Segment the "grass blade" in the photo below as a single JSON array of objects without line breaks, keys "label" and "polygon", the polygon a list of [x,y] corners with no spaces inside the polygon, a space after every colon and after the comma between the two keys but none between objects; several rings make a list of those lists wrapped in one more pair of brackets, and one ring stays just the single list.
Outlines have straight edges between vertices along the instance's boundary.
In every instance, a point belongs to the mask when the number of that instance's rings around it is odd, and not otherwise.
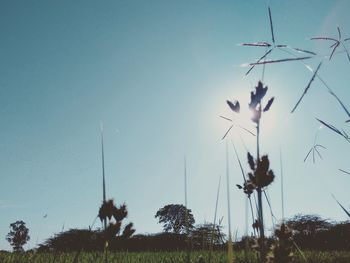
[{"label": "grass blade", "polygon": [[332,125],[328,124],[321,120],[317,118],[316,119],[325,126],[332,130],[336,133],[342,136],[344,135],[337,129],[337,128]]},{"label": "grass blade", "polygon": [[228,148],[228,144],[226,140],[226,174],[227,192],[227,205],[228,211],[227,209],[228,217],[228,232],[229,238],[228,236],[227,260],[228,263],[233,263],[233,246],[231,234],[231,221],[230,202],[230,195],[229,172],[229,165]]},{"label": "grass blade", "polygon": [[233,122],[233,120],[231,119],[220,115],[219,117],[231,122]]},{"label": "grass blade", "polygon": [[335,51],[338,47],[340,43],[341,42],[337,42],[332,51],[331,56],[330,54],[329,60],[331,60],[331,58],[332,58]]},{"label": "grass blade", "polygon": [[[234,124],[236,125],[243,130],[247,132],[253,136],[255,136],[255,134],[246,128],[240,125]],[[224,116],[219,116],[219,117],[228,121],[233,122],[233,120]],[[233,123],[231,126],[225,134],[222,139],[224,139],[225,138],[227,134],[233,126]]]},{"label": "grass blade", "polygon": [[342,204],[337,200],[333,194],[332,195],[333,199],[335,200],[342,209],[348,216],[350,219],[350,212],[346,210]]},{"label": "grass blade", "polygon": [[252,66],[268,64],[277,63],[293,61],[304,60],[312,58],[311,56],[306,56],[304,57],[290,58],[282,59],[272,60],[260,61],[253,63],[248,64],[251,66]]},{"label": "grass blade", "polygon": [[270,25],[272,40],[273,43],[275,43],[274,32],[272,20],[271,10],[269,6],[268,8],[269,16]]},{"label": "grass blade", "polygon": [[216,200],[214,216],[213,225],[211,236],[210,247],[209,254],[209,258],[208,262],[211,263],[211,260],[213,248],[214,237],[216,222],[217,212],[219,196],[220,190],[221,181],[221,177],[220,175],[217,191]]},{"label": "grass blade", "polygon": [[333,48],[336,44],[337,46],[337,42],[333,43],[329,48]]},{"label": "grass blade", "polygon": [[349,175],[350,175],[350,172],[340,169],[337,169],[340,171]]},{"label": "grass blade", "polygon": [[311,85],[312,81],[313,82],[318,71],[321,66],[322,62],[320,62],[312,77],[307,86],[304,90],[303,94],[302,95],[292,110],[291,113],[293,113],[296,109],[302,100],[303,98],[306,94]]},{"label": "grass blade", "polygon": [[281,181],[281,201],[282,217],[282,224],[284,221],[284,217],[285,219],[284,214],[285,216],[284,209],[284,182],[283,169],[282,152],[281,147],[280,149],[280,165]]},{"label": "grass blade", "polygon": [[348,116],[349,117],[350,117],[350,113],[348,109],[347,109],[343,103],[335,93],[331,90],[329,90],[329,92],[339,103]]},{"label": "grass blade", "polygon": [[239,127],[253,136],[257,136],[255,134],[246,128],[242,127],[244,126],[238,125]]},{"label": "grass blade", "polygon": [[[245,172],[244,174],[244,172],[242,164],[239,157],[235,146],[232,140],[231,142],[233,146],[237,161],[239,164],[239,165],[243,179],[246,184]],[[249,195],[248,197],[251,211],[252,221],[254,221],[254,212],[252,203],[251,198]],[[256,232],[255,234],[255,228],[253,228],[254,234],[255,236]]]},{"label": "grass blade", "polygon": [[322,37],[313,37],[309,39],[312,40],[326,40],[338,42],[338,40],[333,38],[328,37],[324,37],[320,36]]},{"label": "grass blade", "polygon": [[316,152],[321,160],[323,159],[320,153],[316,147],[314,148]]},{"label": "grass blade", "polygon": [[344,48],[345,51],[347,55],[349,62],[350,60],[350,56],[348,51],[346,47],[343,43],[341,43]]},{"label": "grass blade", "polygon": [[299,52],[310,54],[315,56],[318,55],[314,52],[299,48],[295,48],[284,44],[281,45],[281,44],[274,46],[277,48],[286,48]]},{"label": "grass blade", "polygon": [[[262,62],[260,61],[267,57],[267,55],[269,55],[272,51],[274,49],[269,49],[263,56],[258,59],[256,63]],[[252,67],[247,71],[245,75],[247,76],[253,69],[253,68],[256,66],[251,64],[253,63],[248,64]]]},{"label": "grass blade", "polygon": [[311,148],[304,159],[304,163],[306,161],[311,152],[312,152],[313,148]]},{"label": "grass blade", "polygon": [[319,144],[316,144],[315,147],[320,147],[324,149],[328,149],[324,146]]},{"label": "grass blade", "polygon": [[266,201],[267,201],[270,212],[272,222],[273,228],[275,227],[275,223],[277,219],[276,218],[273,212],[272,208],[271,203],[266,192],[266,190],[263,191]]},{"label": "grass blade", "polygon": [[230,127],[226,132],[222,138],[222,140],[225,139],[225,138],[231,129],[232,129],[233,125],[230,126]]},{"label": "grass blade", "polygon": [[246,183],[245,173],[244,172],[242,164],[239,157],[235,146],[232,140],[231,142],[233,146],[236,157],[237,160],[241,171],[244,182]]},{"label": "grass blade", "polygon": [[269,47],[272,45],[267,42],[256,42],[254,43],[243,43],[239,45],[244,46],[248,46],[263,47]]},{"label": "grass blade", "polygon": [[296,244],[294,240],[292,240],[293,243],[295,247],[299,253],[302,257],[305,263],[306,262],[307,263],[308,261],[305,255],[298,245]]},{"label": "grass blade", "polygon": [[296,51],[305,53],[313,55],[317,56],[315,55],[318,55],[314,52],[303,49],[298,48],[288,47]]}]

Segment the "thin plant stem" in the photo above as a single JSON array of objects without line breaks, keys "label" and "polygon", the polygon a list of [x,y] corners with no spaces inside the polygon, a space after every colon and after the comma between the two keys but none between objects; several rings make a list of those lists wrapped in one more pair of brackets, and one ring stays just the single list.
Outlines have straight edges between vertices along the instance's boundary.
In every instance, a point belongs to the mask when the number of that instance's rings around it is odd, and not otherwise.
[{"label": "thin plant stem", "polygon": [[186,157],[184,157],[184,186],[185,204],[185,215],[186,233],[187,253],[186,254],[186,262],[190,263],[190,256],[189,239],[189,227],[188,218],[187,201],[187,166]]},{"label": "thin plant stem", "polygon": [[276,218],[272,210],[272,207],[269,197],[267,190],[263,190],[264,195],[269,207],[271,216],[271,219],[272,223],[274,229],[275,227]]},{"label": "thin plant stem", "polygon": [[211,263],[212,254],[213,246],[213,242],[215,230],[215,228],[217,213],[218,204],[220,189],[221,181],[221,177],[220,175],[217,191],[216,200],[214,216],[213,225],[212,231],[210,244],[209,257],[208,262]]},{"label": "thin plant stem", "polygon": [[[260,251],[261,249],[260,259],[261,263],[264,260],[265,256],[265,243],[264,245],[265,238],[264,231],[263,212],[262,194],[262,190],[261,187],[257,187],[258,201],[258,213],[259,223],[260,243],[261,244]],[[260,120],[258,120],[256,128],[257,130],[256,137],[257,135],[257,165],[259,165],[260,155],[260,140],[259,142],[260,136]],[[261,105],[259,105],[259,112],[261,112]],[[258,177],[258,184],[260,184],[259,179],[259,174]]]},{"label": "thin plant stem", "polygon": [[[106,195],[105,178],[105,173],[104,156],[104,152],[103,129],[103,125],[101,122],[101,142],[102,160],[102,168],[103,186],[103,203],[107,202],[106,201]],[[104,229],[106,230],[107,228],[107,218],[103,219]]]},{"label": "thin plant stem", "polygon": [[233,248],[231,230],[231,218],[230,203],[230,199],[229,174],[229,165],[228,148],[228,144],[226,139],[226,174],[227,192],[227,205],[228,211],[227,209],[228,215],[228,236],[229,234],[227,245],[228,245],[227,249],[227,261],[228,263],[232,263],[233,259]]},{"label": "thin plant stem", "polygon": [[[239,164],[242,175],[244,182],[245,184],[246,182],[245,174],[243,168],[243,167],[238,155],[237,151],[233,142],[232,140],[231,142],[232,144],[234,149],[237,160]],[[249,199],[250,208],[252,217],[252,221],[254,221],[254,210],[252,205],[251,196],[247,196],[247,199]],[[254,234],[255,235],[256,235],[255,228],[253,228]],[[255,197],[254,194],[253,197]],[[255,202],[256,204],[256,201]]]},{"label": "thin plant stem", "polygon": [[283,170],[282,155],[282,151],[280,147],[280,165],[281,181],[281,201],[282,217],[282,223],[284,223],[285,214],[284,213],[284,187],[283,174]]}]

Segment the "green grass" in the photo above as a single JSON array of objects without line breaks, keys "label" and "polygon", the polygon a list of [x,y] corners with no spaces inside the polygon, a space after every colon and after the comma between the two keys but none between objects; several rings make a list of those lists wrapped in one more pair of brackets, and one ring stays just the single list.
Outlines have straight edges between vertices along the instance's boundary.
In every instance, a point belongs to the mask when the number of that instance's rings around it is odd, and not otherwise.
[{"label": "green grass", "polygon": [[[107,258],[109,263],[177,263],[186,262],[186,252],[116,252],[114,253],[109,253]],[[69,263],[74,261],[76,253],[63,253],[57,254],[53,253],[32,253],[28,252],[23,254],[5,253],[0,253],[0,263],[7,263]],[[309,263],[343,263],[350,262],[350,251],[329,252],[307,251],[305,255]],[[76,263],[104,263],[103,252],[81,252]],[[191,262],[195,263],[200,262],[200,256],[205,260],[201,262],[207,262],[209,252],[195,252],[191,253]],[[212,263],[227,263],[226,252],[214,252],[212,259]],[[235,252],[235,263],[241,263],[245,262],[244,252]],[[305,262],[300,256],[296,256],[296,262]],[[251,263],[256,262],[252,253],[249,256]]]}]

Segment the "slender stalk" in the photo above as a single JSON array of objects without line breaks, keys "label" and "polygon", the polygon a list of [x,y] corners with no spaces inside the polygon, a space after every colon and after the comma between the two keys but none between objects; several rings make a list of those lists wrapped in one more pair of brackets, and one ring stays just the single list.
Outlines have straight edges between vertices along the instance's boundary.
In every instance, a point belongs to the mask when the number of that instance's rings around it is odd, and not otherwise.
[{"label": "slender stalk", "polygon": [[221,177],[220,175],[217,191],[216,200],[214,216],[213,225],[212,231],[210,244],[209,257],[208,262],[211,263],[212,253],[213,248],[213,244],[215,229],[216,223],[217,211],[219,196],[221,181]]},{"label": "slender stalk", "polygon": [[[242,164],[240,160],[234,143],[231,141],[232,144],[235,152],[236,158],[240,167],[240,168],[244,182],[245,184],[247,180],[246,181],[245,175]],[[247,200],[249,199],[250,208],[251,212],[252,220],[254,223],[254,210],[252,205],[251,196],[247,196]],[[255,228],[253,228],[254,234],[255,235],[256,235]],[[248,216],[246,219],[246,222],[248,222]],[[247,153],[248,151],[248,150],[245,146]],[[254,199],[255,199],[254,193],[253,195]],[[241,137],[242,142],[244,143],[242,139]],[[245,232],[248,233],[248,230]],[[255,203],[256,205],[256,202]]]},{"label": "slender stalk", "polygon": [[187,259],[186,259],[188,263],[190,262],[190,255],[189,238],[189,227],[188,218],[187,201],[187,166],[186,157],[184,157],[184,182],[185,206],[185,215],[186,233],[187,251]]},{"label": "slender stalk", "polygon": [[184,188],[185,194],[184,192],[185,196],[185,206],[187,209],[187,168],[186,157],[184,157]]},{"label": "slender stalk", "polygon": [[275,217],[273,212],[272,210],[272,206],[270,201],[269,198],[267,190],[264,190],[262,191],[264,195],[270,210],[271,220],[272,221],[273,229],[275,228],[276,217]]},{"label": "slender stalk", "polygon": [[284,211],[284,188],[283,173],[283,169],[282,156],[282,152],[280,147],[280,165],[281,181],[281,197],[282,219],[282,223],[284,223],[285,214]]},{"label": "slender stalk", "polygon": [[248,202],[248,198],[246,198],[245,201],[245,233],[244,250],[244,254],[245,262],[248,262],[248,253],[249,249],[248,234],[248,229],[249,225],[248,221],[249,213]]},{"label": "slender stalk", "polygon": [[[106,196],[105,179],[105,174],[104,157],[104,152],[103,135],[103,125],[101,122],[101,142],[102,158],[102,169],[103,185],[103,203],[107,202],[106,201]],[[107,227],[107,221],[105,218],[103,221],[104,225],[104,229],[108,228]]]},{"label": "slender stalk", "polygon": [[[261,187],[257,187],[258,201],[258,211],[259,225],[261,252],[260,259],[262,263],[265,257],[265,243],[264,245],[265,238],[264,231],[263,212],[262,194],[262,190]],[[259,165],[260,155],[260,146],[259,142],[260,136],[260,120],[258,120],[256,130],[257,128],[257,165]],[[259,107],[259,111],[261,114],[261,104]],[[258,174],[258,185],[260,184],[259,179],[260,179]]]},{"label": "slender stalk", "polygon": [[232,263],[233,261],[233,249],[231,231],[231,220],[230,201],[230,196],[229,171],[229,167],[228,148],[228,144],[226,139],[226,175],[227,191],[227,195],[228,221],[228,236],[229,234],[228,241],[228,252],[227,261],[228,263]]}]

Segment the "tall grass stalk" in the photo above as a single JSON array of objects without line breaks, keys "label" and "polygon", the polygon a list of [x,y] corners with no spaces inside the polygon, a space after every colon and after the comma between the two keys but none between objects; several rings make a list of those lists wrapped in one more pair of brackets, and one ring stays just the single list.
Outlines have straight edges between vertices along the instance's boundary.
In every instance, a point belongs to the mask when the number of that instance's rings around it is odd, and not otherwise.
[{"label": "tall grass stalk", "polygon": [[219,197],[221,182],[221,177],[220,175],[218,185],[216,199],[214,215],[213,224],[212,230],[210,243],[209,256],[208,262],[211,263],[213,247],[214,236],[216,225],[217,212]]},{"label": "tall grass stalk", "polygon": [[[104,156],[104,152],[103,129],[103,125],[101,122],[101,145],[102,163],[102,177],[103,183],[102,181],[103,191],[103,203],[107,202],[106,201],[106,195],[105,178],[105,173]],[[106,231],[107,227],[107,221],[105,218],[103,224],[104,224],[104,228]]]},{"label": "tall grass stalk", "polygon": [[[237,161],[239,165],[244,182],[245,183],[246,183],[246,179],[242,164],[238,155],[238,153],[234,144],[232,140],[231,142],[236,156]],[[252,203],[251,197],[249,194],[247,197],[247,200],[249,200],[250,209],[251,211],[252,221],[254,221],[254,211]],[[255,228],[253,228],[254,234],[255,235],[256,235]],[[246,219],[246,224],[249,224],[247,223],[248,219]],[[253,196],[254,198],[254,195]]]},{"label": "tall grass stalk", "polygon": [[345,208],[335,197],[332,193],[333,200],[334,199],[337,203],[347,215],[350,219],[350,212],[347,210]]},{"label": "tall grass stalk", "polygon": [[189,229],[188,218],[187,205],[188,207],[187,200],[187,164],[186,157],[184,157],[184,187],[185,205],[185,215],[186,233],[187,250],[186,257],[186,262],[190,263],[191,251],[190,253],[189,238]]},{"label": "tall grass stalk", "polygon": [[[264,224],[263,213],[263,209],[262,190],[260,186],[258,187],[257,188],[258,208],[259,229],[261,249],[261,252],[260,259],[262,263],[265,258],[266,254],[265,241]],[[256,136],[257,138],[256,143],[256,147],[258,164],[259,166],[260,154],[260,119],[258,119],[257,121],[256,132]],[[260,112],[262,111],[261,106],[260,104],[259,107],[258,111]]]},{"label": "tall grass stalk", "polygon": [[284,189],[283,172],[283,167],[282,156],[282,152],[281,148],[279,149],[280,155],[280,167],[281,183],[281,205],[282,219],[282,223],[284,223],[285,214],[284,211]]},{"label": "tall grass stalk", "polygon": [[227,205],[228,211],[227,209],[228,217],[228,239],[227,246],[228,244],[227,257],[227,262],[229,263],[233,263],[233,248],[231,230],[231,218],[230,199],[230,193],[229,174],[229,163],[228,148],[228,144],[226,139],[226,174],[227,194]]}]

